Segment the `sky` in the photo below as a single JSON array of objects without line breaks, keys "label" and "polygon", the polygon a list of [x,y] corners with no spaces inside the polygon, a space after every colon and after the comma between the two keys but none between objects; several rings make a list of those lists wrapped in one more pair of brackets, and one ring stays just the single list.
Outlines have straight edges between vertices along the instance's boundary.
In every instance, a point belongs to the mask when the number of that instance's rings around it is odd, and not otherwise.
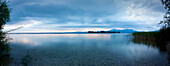
[{"label": "sky", "polygon": [[92,31],[96,31],[105,30],[105,31],[113,29],[132,29],[140,31],[152,31],[160,29],[160,25],[158,24],[162,19],[163,21],[163,15],[164,15],[166,11],[160,0],[8,0],[11,1],[7,4],[12,8],[11,13],[11,22],[7,23],[4,28],[4,31],[6,31],[17,28],[23,26],[24,28],[14,31],[12,32],[79,32]]}]

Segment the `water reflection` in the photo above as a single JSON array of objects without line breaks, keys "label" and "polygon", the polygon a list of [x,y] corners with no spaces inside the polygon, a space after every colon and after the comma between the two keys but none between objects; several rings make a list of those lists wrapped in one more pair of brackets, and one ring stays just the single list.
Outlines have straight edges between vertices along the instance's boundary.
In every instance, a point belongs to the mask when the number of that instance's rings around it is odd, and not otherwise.
[{"label": "water reflection", "polygon": [[25,66],[29,66],[27,65],[30,64],[32,60],[32,57],[31,57],[29,52],[27,51],[26,55],[21,59],[21,63]]},{"label": "water reflection", "polygon": [[100,39],[109,40],[110,38],[110,34],[87,34],[87,38],[90,39]]},{"label": "water reflection", "polygon": [[0,64],[1,66],[5,66],[9,64],[12,60],[12,58],[10,56],[10,51],[11,49],[9,43],[10,38],[8,38],[6,37],[6,33],[0,31]]},{"label": "water reflection", "polygon": [[[14,40],[10,43],[14,46],[12,46],[13,49],[11,54],[14,59],[15,63],[11,63],[12,66],[17,66],[23,64],[22,60],[23,58],[27,59],[27,58],[31,57],[31,60],[26,60],[30,62],[26,63],[28,62],[24,63],[30,65],[35,65],[39,66],[44,65],[56,66],[54,65],[63,66],[70,66],[70,65],[74,66],[79,65],[77,66],[84,65],[94,65],[99,66],[104,65],[109,66],[113,65],[118,66],[126,65],[131,66],[147,65],[152,66],[159,66],[161,65],[168,66],[167,60],[166,55],[167,57],[167,52],[160,52],[159,49],[160,48],[148,46],[144,44],[135,43],[131,41],[130,40],[129,42],[130,38],[127,34],[46,34],[24,34],[20,34],[14,35],[16,34],[12,34],[10,35],[13,39]],[[27,53],[29,50],[29,54]]]},{"label": "water reflection", "polygon": [[169,62],[170,65],[170,44],[167,44],[168,55],[167,59]]},{"label": "water reflection", "polygon": [[166,48],[165,44],[162,44],[157,42],[144,40],[135,38],[133,38],[132,41],[133,42],[137,44],[142,44],[147,46],[150,47],[158,48],[160,52],[166,52],[167,50],[167,46]]},{"label": "water reflection", "polygon": [[[78,38],[76,39],[80,38],[95,39],[106,40],[110,40],[110,34],[83,34],[85,35],[79,34],[80,35],[72,34],[42,34],[44,35],[40,34],[34,34],[30,35],[28,34],[29,35],[21,34],[19,35],[16,36],[18,37],[13,37],[16,39],[11,40],[14,42],[12,43],[26,44],[30,44],[35,46],[38,45],[43,44],[43,42],[55,42],[66,41],[62,39]],[[11,34],[11,37],[15,36],[16,34]],[[53,40],[45,40],[49,38],[50,38]],[[36,40],[39,39],[38,41]],[[20,39],[21,38],[23,39]],[[40,40],[42,41],[39,41]]]},{"label": "water reflection", "polygon": [[147,46],[150,47],[158,48],[159,50],[159,51],[163,53],[164,52],[168,52],[168,56],[166,57],[169,62],[170,65],[170,44],[163,44],[159,42],[149,41],[136,38],[133,38],[132,41],[133,42],[137,44],[142,44]]}]

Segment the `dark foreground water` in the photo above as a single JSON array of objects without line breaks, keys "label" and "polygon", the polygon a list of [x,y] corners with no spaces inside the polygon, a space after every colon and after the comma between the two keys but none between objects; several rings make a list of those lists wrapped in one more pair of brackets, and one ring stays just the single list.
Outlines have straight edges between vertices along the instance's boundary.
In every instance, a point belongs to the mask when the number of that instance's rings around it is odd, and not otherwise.
[{"label": "dark foreground water", "polygon": [[13,38],[11,45],[12,50],[11,51],[11,56],[13,59],[10,65],[13,66],[27,65],[30,66],[168,66],[168,55],[167,51],[161,51],[156,47],[144,44],[140,44],[132,42],[131,39],[132,37],[127,34],[11,34],[10,37]]}]

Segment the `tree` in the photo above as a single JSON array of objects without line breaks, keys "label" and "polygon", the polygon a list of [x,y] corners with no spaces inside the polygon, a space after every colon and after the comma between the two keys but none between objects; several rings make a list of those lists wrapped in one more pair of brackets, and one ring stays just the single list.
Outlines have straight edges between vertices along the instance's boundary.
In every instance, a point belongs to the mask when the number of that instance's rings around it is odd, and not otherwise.
[{"label": "tree", "polygon": [[161,0],[161,1],[164,6],[164,7],[167,11],[165,15],[164,14],[164,18],[162,22],[161,20],[159,24],[163,24],[164,25],[163,28],[165,28],[170,27],[170,0]]},{"label": "tree", "polygon": [[0,0],[0,66],[6,66],[11,62],[12,58],[10,56],[10,48],[11,50],[9,43],[10,38],[5,37],[7,36],[6,32],[4,32],[2,31],[3,27],[6,23],[10,21],[10,9],[7,4],[9,2]]},{"label": "tree", "polygon": [[7,4],[9,3],[6,1],[4,1],[0,0],[0,30],[2,30],[5,24],[10,21],[10,9]]}]

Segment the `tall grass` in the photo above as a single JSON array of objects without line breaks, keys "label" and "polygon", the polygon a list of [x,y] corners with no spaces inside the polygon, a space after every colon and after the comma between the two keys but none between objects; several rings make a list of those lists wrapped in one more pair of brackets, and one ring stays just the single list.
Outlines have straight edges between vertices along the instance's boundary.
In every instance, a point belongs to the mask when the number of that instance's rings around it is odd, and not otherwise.
[{"label": "tall grass", "polygon": [[133,40],[134,40],[144,41],[151,42],[159,44],[166,44],[170,42],[170,27],[167,28],[163,28],[158,31],[152,32],[136,32],[131,34],[134,36]]}]

